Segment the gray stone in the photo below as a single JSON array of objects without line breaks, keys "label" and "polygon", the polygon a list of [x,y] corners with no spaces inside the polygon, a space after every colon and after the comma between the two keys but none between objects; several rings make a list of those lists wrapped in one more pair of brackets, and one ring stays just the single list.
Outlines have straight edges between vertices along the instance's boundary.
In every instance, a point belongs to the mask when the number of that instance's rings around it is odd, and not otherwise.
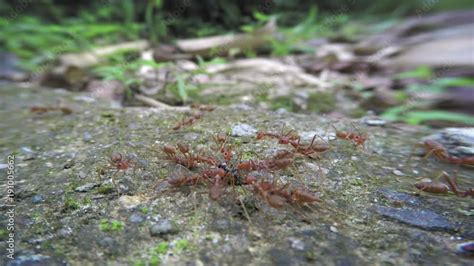
[{"label": "gray stone", "polygon": [[453,224],[448,220],[442,216],[432,211],[419,209],[407,208],[395,208],[380,206],[376,206],[376,212],[381,215],[387,217],[397,220],[397,221],[421,228],[427,230],[438,230],[453,231],[455,228]]},{"label": "gray stone", "polygon": [[447,128],[437,133],[424,138],[426,140],[433,140],[439,143],[448,150],[448,152],[451,156],[462,157],[468,157],[474,155],[474,128],[473,127],[469,128]]},{"label": "gray stone", "polygon": [[99,183],[87,183],[83,185],[76,188],[75,191],[78,192],[87,192],[100,185]]},{"label": "gray stone", "polygon": [[231,224],[229,220],[223,219],[217,219],[219,220],[215,220],[212,224],[212,228],[218,231],[225,231],[230,228]]},{"label": "gray stone", "polygon": [[135,223],[138,224],[142,223],[145,219],[143,216],[137,213],[133,213],[128,219],[131,223]]},{"label": "gray stone", "polygon": [[420,200],[416,197],[407,194],[394,191],[388,188],[382,188],[376,191],[385,198],[391,201],[395,202],[399,202],[412,206],[420,206],[421,204]]},{"label": "gray stone", "polygon": [[34,195],[31,200],[32,200],[32,203],[35,204],[41,203],[45,201],[45,199],[43,195],[39,194],[35,195]]},{"label": "gray stone", "polygon": [[109,254],[119,254],[119,247],[117,241],[111,237],[104,237],[98,241],[99,246],[100,246]]},{"label": "gray stone", "polygon": [[257,130],[252,126],[248,124],[242,123],[238,123],[232,127],[232,134],[233,136],[242,137],[246,137],[253,136],[256,134]]},{"label": "gray stone", "polygon": [[391,172],[395,175],[398,176],[403,176],[404,175],[403,172],[397,169],[395,169]]},{"label": "gray stone", "polygon": [[151,226],[149,230],[151,236],[159,236],[169,234],[173,234],[178,232],[177,228],[176,227],[170,220],[166,219],[160,221],[156,224]]},{"label": "gray stone", "polygon": [[83,141],[86,142],[90,142],[92,139],[92,135],[88,132],[87,131],[83,133]]},{"label": "gray stone", "polygon": [[374,118],[369,118],[371,119],[367,118],[369,119],[363,119],[363,121],[366,125],[373,126],[382,126],[386,125],[386,121],[382,119]]},{"label": "gray stone", "polygon": [[6,266],[28,266],[32,265],[39,266],[45,265],[43,266],[50,265],[66,265],[66,263],[57,261],[52,258],[51,257],[39,254],[34,254],[32,255],[25,255],[15,256],[15,260],[11,260],[6,263]]},{"label": "gray stone", "polygon": [[293,238],[290,239],[291,246],[293,249],[301,251],[305,250],[305,246],[304,242],[299,239]]}]

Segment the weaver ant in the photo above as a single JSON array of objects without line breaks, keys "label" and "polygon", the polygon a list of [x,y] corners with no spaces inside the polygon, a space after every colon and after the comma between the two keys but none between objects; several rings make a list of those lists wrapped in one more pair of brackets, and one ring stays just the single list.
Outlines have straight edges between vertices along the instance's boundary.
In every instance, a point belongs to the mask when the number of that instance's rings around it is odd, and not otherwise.
[{"label": "weaver ant", "polygon": [[300,204],[305,203],[312,203],[316,201],[319,201],[319,197],[306,190],[301,188],[297,188],[292,190],[287,189],[288,184],[279,187],[274,184],[267,181],[261,181],[259,182],[255,182],[252,184],[254,188],[255,193],[268,203],[271,207],[275,208],[279,208],[283,207],[286,203],[296,203]]},{"label": "weaver ant", "polygon": [[179,151],[183,156],[183,157],[177,155],[177,150],[173,147],[168,145],[162,146],[162,151],[167,155],[168,159],[189,169],[197,167],[198,163],[204,163],[212,166],[217,164],[217,160],[213,157],[201,155],[191,155],[189,146],[178,142],[177,147]]},{"label": "weaver ant", "polygon": [[[117,174],[121,171],[125,171],[129,169],[129,168],[133,166],[133,168],[136,164],[134,160],[130,158],[125,160],[122,154],[118,152],[113,152],[115,153],[112,153],[109,159],[109,167],[117,170],[112,174],[111,179],[112,182],[114,187],[118,190],[118,186],[117,186],[115,178]],[[103,172],[103,168],[99,173]]]},{"label": "weaver ant", "polygon": [[331,124],[336,133],[336,137],[340,139],[347,140],[353,142],[356,147],[360,146],[364,147],[364,144],[367,139],[368,139],[368,135],[366,134],[362,134],[353,132],[343,131],[339,131],[335,126]]},{"label": "weaver ant", "polygon": [[[310,157],[311,154],[318,153],[323,153],[329,151],[331,148],[329,144],[320,136],[316,134],[315,134],[312,139],[311,143],[308,145],[301,145],[300,143],[300,139],[299,137],[297,141],[291,141],[290,144],[294,148],[294,152],[297,153]],[[315,141],[316,137],[322,138],[323,142],[315,143]]]},{"label": "weaver ant", "polygon": [[214,137],[214,141],[215,141],[217,145],[217,149],[222,155],[227,163],[231,161],[234,155],[232,149],[228,147],[226,147],[227,141],[227,135],[223,133],[220,133]]},{"label": "weaver ant", "polygon": [[36,106],[32,106],[34,107],[30,107],[30,111],[33,113],[41,114],[52,111],[59,111],[63,113],[64,115],[68,115],[72,113],[74,111],[70,108],[66,107],[48,107]]},{"label": "weaver ant", "polygon": [[293,134],[296,132],[293,130],[288,131],[286,134],[283,134],[284,128],[284,124],[280,133],[273,133],[269,132],[259,131],[256,134],[256,139],[259,140],[263,139],[266,137],[277,139],[279,144],[289,144],[291,140],[292,141],[299,139],[299,137],[297,134]]},{"label": "weaver ant", "polygon": [[474,197],[474,188],[471,188],[465,191],[461,191],[458,186],[456,181],[457,177],[457,172],[456,170],[453,177],[449,176],[448,172],[443,171],[441,175],[447,183],[447,184],[443,182],[439,181],[421,182],[415,184],[415,187],[420,190],[425,192],[441,194],[446,193],[450,191],[454,193],[458,196],[463,197],[469,196]]},{"label": "weaver ant", "polygon": [[208,105],[192,104],[191,104],[190,108],[196,109],[200,111],[204,111],[211,112],[215,110],[215,107]]},{"label": "weaver ant", "polygon": [[[429,156],[433,155],[439,160],[445,162],[459,165],[474,166],[474,156],[463,157],[459,157],[451,156],[445,147],[440,143],[434,140],[427,139],[422,143],[416,146],[421,146],[425,148],[426,152],[425,156],[422,158],[425,159],[429,157]],[[410,160],[411,156],[407,159]]]},{"label": "weaver ant", "polygon": [[188,126],[192,125],[198,121],[202,116],[202,114],[198,112],[194,112],[190,117],[184,118],[180,121],[176,123],[176,125],[171,129],[176,130],[177,130],[184,126]]}]

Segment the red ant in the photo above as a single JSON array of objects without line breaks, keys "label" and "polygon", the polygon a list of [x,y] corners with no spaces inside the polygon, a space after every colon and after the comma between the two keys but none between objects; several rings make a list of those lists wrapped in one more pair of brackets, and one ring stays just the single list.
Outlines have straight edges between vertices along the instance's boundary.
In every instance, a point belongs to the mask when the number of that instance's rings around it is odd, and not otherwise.
[{"label": "red ant", "polygon": [[212,166],[217,164],[217,160],[215,158],[207,156],[199,155],[194,156],[190,154],[189,146],[179,143],[177,145],[179,151],[183,154],[184,158],[176,155],[176,149],[168,145],[163,146],[162,149],[170,160],[176,163],[184,166],[189,169],[196,168],[198,163],[205,163]]},{"label": "red ant", "polygon": [[283,151],[278,151],[276,155],[272,158],[267,159],[259,161],[250,160],[241,162],[237,165],[237,170],[253,171],[260,170],[279,170],[284,169],[290,166],[294,163],[293,158],[292,160],[293,154],[286,150],[281,150]]},{"label": "red ant", "polygon": [[190,158],[185,146],[184,145],[178,146],[180,151],[183,155],[185,157],[181,157],[176,154],[177,153],[176,149],[168,145],[166,145],[162,147],[162,151],[167,155],[168,159],[189,169],[195,168],[197,165],[194,160]]},{"label": "red ant", "polygon": [[474,166],[474,156],[465,157],[463,158],[451,156],[448,152],[446,148],[444,148],[442,144],[434,140],[426,140],[421,144],[417,144],[417,146],[422,146],[426,149],[426,153],[423,159],[427,158],[432,155],[434,155],[438,160],[454,164],[472,166]]},{"label": "red ant", "polygon": [[456,181],[457,177],[457,170],[453,177],[449,176],[447,172],[443,171],[441,175],[447,182],[447,184],[440,181],[420,182],[415,184],[415,187],[420,190],[425,192],[441,194],[451,191],[458,196],[463,197],[469,196],[474,197],[474,188],[471,188],[465,191],[460,191]]},{"label": "red ant", "polygon": [[223,155],[224,159],[227,163],[231,161],[233,157],[233,152],[231,148],[226,147],[227,139],[227,135],[222,133],[214,137],[214,141],[216,142],[217,146],[217,150]]},{"label": "red ant", "polygon": [[269,132],[259,131],[256,134],[256,139],[258,140],[263,139],[266,137],[277,139],[279,144],[289,144],[290,142],[291,141],[296,140],[300,137],[296,134],[294,134],[295,132],[294,130],[290,130],[285,134],[283,134],[284,128],[284,124],[280,133],[273,133]]},{"label": "red ant", "polygon": [[340,139],[352,141],[357,147],[360,146],[364,146],[365,141],[368,139],[368,135],[366,134],[355,133],[355,132],[340,131],[333,125],[331,124],[332,128],[333,127],[336,132],[336,137]]},{"label": "red ant", "polygon": [[61,111],[64,115],[68,115],[72,113],[73,112],[72,109],[71,109],[67,107],[46,107],[38,106],[34,106],[29,108],[32,113],[36,113],[40,114],[52,111]]},{"label": "red ant", "polygon": [[448,157],[448,161],[451,163],[461,165],[470,166],[474,166],[474,156],[470,156],[468,157],[461,157],[463,158],[455,157]]},{"label": "red ant", "polygon": [[417,146],[423,146],[426,150],[427,152],[423,159],[427,158],[431,155],[433,154],[434,156],[440,160],[445,161],[450,157],[447,151],[443,146],[442,144],[433,140],[426,140],[421,144],[417,144]]},{"label": "red ant", "polygon": [[202,180],[202,176],[200,175],[195,175],[191,176],[186,176],[178,178],[171,179],[167,180],[168,183],[173,186],[177,186],[194,185],[198,183],[198,182]]},{"label": "red ant", "polygon": [[129,159],[125,160],[122,155],[122,154],[118,152],[115,152],[110,156],[109,161],[111,167],[116,169],[116,171],[112,174],[111,179],[113,184],[116,189],[118,189],[115,180],[116,175],[121,171],[125,171],[135,164],[135,162],[131,159]]},{"label": "red ant", "polygon": [[189,117],[185,118],[184,118],[179,122],[172,128],[173,130],[177,130],[184,126],[188,126],[192,125],[198,121],[202,116],[202,114],[198,112],[194,113]]},{"label": "red ant", "polygon": [[208,105],[192,104],[191,104],[190,108],[196,109],[200,111],[204,111],[211,112],[215,110],[215,107]]},{"label": "red ant", "polygon": [[[315,134],[312,139],[311,143],[308,145],[301,145],[300,142],[300,138],[298,138],[298,141],[291,141],[290,143],[293,147],[295,151],[295,153],[297,153],[310,157],[312,156],[309,156],[315,153],[323,153],[329,151],[331,148],[329,144],[322,139],[322,137],[316,134]],[[316,137],[317,137],[321,138],[324,142],[320,143],[315,143],[315,141]]]},{"label": "red ant", "polygon": [[315,196],[310,192],[304,189],[300,188],[289,190],[286,189],[288,184],[285,185],[279,188],[275,185],[267,181],[263,181],[259,182],[255,182],[252,184],[256,193],[269,204],[272,208],[279,208],[283,207],[287,203],[312,203],[316,201],[319,201],[319,197]]}]

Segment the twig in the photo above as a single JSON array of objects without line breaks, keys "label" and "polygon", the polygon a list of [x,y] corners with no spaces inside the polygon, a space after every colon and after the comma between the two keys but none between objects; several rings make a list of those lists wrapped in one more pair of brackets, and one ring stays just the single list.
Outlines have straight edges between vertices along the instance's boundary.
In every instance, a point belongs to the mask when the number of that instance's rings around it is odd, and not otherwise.
[{"label": "twig", "polygon": [[139,94],[135,94],[134,97],[139,101],[149,106],[164,109],[170,110],[187,111],[191,109],[187,106],[172,106],[165,103],[161,102],[149,97]]}]

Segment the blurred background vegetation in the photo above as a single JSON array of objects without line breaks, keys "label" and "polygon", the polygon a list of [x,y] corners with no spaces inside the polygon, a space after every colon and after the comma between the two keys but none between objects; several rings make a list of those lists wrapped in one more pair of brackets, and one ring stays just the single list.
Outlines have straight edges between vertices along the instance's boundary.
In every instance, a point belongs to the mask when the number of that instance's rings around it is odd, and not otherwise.
[{"label": "blurred background vegetation", "polygon": [[[404,20],[407,16],[419,16],[437,12],[473,8],[472,0],[441,1],[437,0],[396,1],[384,0],[380,1],[358,0],[323,0],[319,1],[299,0],[226,1],[208,0],[197,1],[185,0],[150,0],[146,1],[120,0],[77,1],[55,0],[0,0],[0,50],[15,54],[19,59],[21,68],[28,71],[40,71],[53,62],[61,55],[67,53],[84,51],[103,46],[141,39],[147,39],[155,46],[172,43],[175,39],[193,38],[239,32],[253,32],[274,18],[278,23],[278,33],[283,37],[274,39],[264,51],[259,51],[259,55],[268,56],[284,56],[290,54],[314,52],[314,44],[310,49],[300,45],[306,40],[324,38],[336,40],[341,39],[348,43],[360,40],[362,36],[383,32]],[[413,78],[424,81],[420,84],[410,84],[405,91],[396,91],[401,104],[384,110],[383,115],[386,119],[399,120],[415,123],[436,117],[446,120],[467,121],[466,116],[444,112],[432,112],[428,114],[410,112],[411,116],[405,116],[412,107],[407,94],[411,90],[444,92],[449,86],[472,86],[474,82],[473,78],[433,79],[434,74],[430,68],[422,67],[393,77],[394,79]],[[141,82],[130,75],[145,63],[158,68],[162,64],[139,61],[139,56],[125,52],[111,55],[107,63],[96,66],[92,71],[102,78],[118,80],[128,86]],[[187,77],[179,76],[173,90],[184,102],[191,95],[193,86],[185,83]],[[330,111],[336,103],[333,96],[323,104],[314,100],[315,111],[323,113]],[[200,67],[211,64],[226,62],[225,58],[196,58]],[[285,99],[276,102],[272,106],[284,107],[293,111],[292,103]],[[249,57],[256,57],[256,51],[249,51],[242,56]],[[320,95],[309,99],[326,99]],[[408,101],[410,105],[403,104]]]},{"label": "blurred background vegetation", "polygon": [[[131,0],[68,1],[64,0],[0,0],[0,49],[15,53],[21,58],[24,66],[30,69],[47,59],[53,59],[57,54],[87,49],[92,47],[140,38],[147,38],[155,43],[170,42],[175,38],[200,37],[238,31],[250,31],[272,16],[278,18],[279,27],[289,29],[305,21],[307,26],[312,26],[309,34],[309,27],[296,29],[300,35],[327,36],[341,30],[350,35],[366,29],[357,27],[355,21],[369,21],[383,16],[385,23],[372,30],[382,30],[391,25],[404,16],[447,10],[464,8],[472,6],[471,0],[444,1],[431,0],[401,1],[338,0],[334,1],[327,0],[317,1],[302,0],[290,1],[281,0],[244,1],[228,1],[206,0],[201,1],[181,0],[176,1],[164,0],[135,1]],[[277,55],[283,55],[289,52],[282,47],[274,47]]]}]

